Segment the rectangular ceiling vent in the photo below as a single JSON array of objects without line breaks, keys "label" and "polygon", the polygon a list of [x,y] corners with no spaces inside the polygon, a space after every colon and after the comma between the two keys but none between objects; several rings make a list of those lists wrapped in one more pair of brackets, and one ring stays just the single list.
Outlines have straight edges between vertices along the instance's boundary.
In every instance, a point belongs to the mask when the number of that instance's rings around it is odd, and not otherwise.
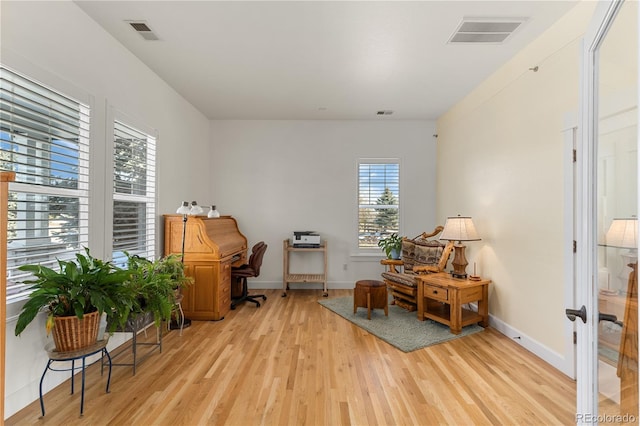
[{"label": "rectangular ceiling vent", "polygon": [[376,115],[392,115],[393,113],[393,111],[391,110],[380,110],[376,112]]},{"label": "rectangular ceiling vent", "polygon": [[454,33],[448,41],[448,43],[471,43],[496,44],[503,43],[527,20],[523,18],[500,19],[482,18],[464,18]]},{"label": "rectangular ceiling vent", "polygon": [[153,32],[149,26],[143,21],[126,21],[132,28],[146,40],[151,41],[160,40]]}]

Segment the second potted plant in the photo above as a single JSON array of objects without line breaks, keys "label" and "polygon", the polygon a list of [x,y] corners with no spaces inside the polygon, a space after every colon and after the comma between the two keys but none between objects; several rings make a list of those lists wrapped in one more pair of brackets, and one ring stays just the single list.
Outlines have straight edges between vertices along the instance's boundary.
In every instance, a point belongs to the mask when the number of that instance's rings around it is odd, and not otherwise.
[{"label": "second potted plant", "polygon": [[396,233],[391,233],[388,237],[379,239],[378,246],[382,248],[386,255],[388,259],[399,259],[401,254],[402,246],[402,238]]},{"label": "second potted plant", "polygon": [[173,309],[177,299],[179,289],[192,280],[184,274],[183,266],[177,255],[169,255],[154,261],[126,253],[128,258],[127,267],[130,273],[130,277],[126,284],[135,293],[136,299],[132,311],[134,317],[144,314],[150,314],[158,327],[162,321],[170,321]]}]

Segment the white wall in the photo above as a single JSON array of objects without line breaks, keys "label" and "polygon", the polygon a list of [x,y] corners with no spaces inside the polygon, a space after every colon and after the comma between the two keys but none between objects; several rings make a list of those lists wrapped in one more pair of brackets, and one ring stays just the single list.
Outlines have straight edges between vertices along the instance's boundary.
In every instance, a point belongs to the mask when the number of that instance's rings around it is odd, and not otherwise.
[{"label": "white wall", "polygon": [[[314,230],[328,240],[329,254],[328,288],[352,288],[356,279],[378,279],[383,269],[379,263],[383,253],[375,249],[373,258],[356,256],[357,228],[357,160],[361,158],[399,158],[401,162],[401,234],[413,236],[435,227],[435,154],[434,123],[417,121],[381,121],[213,121],[211,125],[212,152],[211,157],[212,194],[211,203],[216,204],[220,213],[233,215],[251,245],[263,239],[269,245],[259,278],[250,282],[253,288],[282,288],[282,241],[298,230]],[[307,265],[305,260],[299,259],[295,266],[294,272],[311,272],[316,265]]]},{"label": "white wall", "polygon": [[[90,247],[94,255],[101,257],[109,252],[108,215],[111,205],[106,200],[105,192],[111,190],[110,177],[106,171],[105,159],[108,155],[105,135],[109,111],[112,107],[136,121],[158,132],[158,215],[174,212],[181,200],[206,199],[210,190],[209,167],[210,158],[209,121],[103,30],[73,3],[69,1],[42,2],[2,1],[0,5],[1,31],[1,61],[6,66],[70,94],[85,97],[92,101],[91,134],[92,161],[90,170],[92,179]],[[48,340],[44,335],[43,318],[37,318],[19,338],[14,337],[15,318],[20,306],[8,306],[5,416],[9,416],[38,398],[38,382],[47,360],[43,347]],[[45,384],[46,391],[69,377],[65,374],[49,372]],[[162,223],[158,221],[159,253],[162,234]],[[111,347],[122,341],[121,337],[110,342]]]},{"label": "white wall", "polygon": [[[549,362],[562,369],[571,364],[572,346],[569,340],[571,327],[564,314],[565,307],[570,307],[572,302],[564,299],[565,287],[572,284],[564,279],[573,265],[564,258],[568,244],[566,224],[571,224],[571,193],[565,193],[564,175],[572,167],[570,158],[564,154],[564,140],[565,116],[578,110],[581,39],[592,13],[594,2],[583,2],[438,120],[438,161],[437,218],[459,213],[472,216],[483,241],[468,243],[467,256],[471,265],[476,261],[480,275],[494,280],[490,290],[490,312],[496,325]],[[537,73],[529,69],[539,65]]]}]

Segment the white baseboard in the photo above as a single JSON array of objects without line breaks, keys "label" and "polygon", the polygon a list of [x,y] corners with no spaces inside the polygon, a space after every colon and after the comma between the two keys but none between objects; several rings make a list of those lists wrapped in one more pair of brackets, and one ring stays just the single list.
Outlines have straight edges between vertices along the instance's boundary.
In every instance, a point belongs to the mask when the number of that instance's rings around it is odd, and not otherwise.
[{"label": "white baseboard", "polygon": [[517,343],[569,377],[573,379],[574,373],[571,368],[572,363],[568,362],[565,357],[542,344],[490,314],[490,326],[504,335],[510,338]]},{"label": "white baseboard", "polygon": [[[247,286],[249,290],[272,289],[282,289],[283,285],[282,281],[261,281],[251,282],[249,281]],[[353,289],[355,285],[353,281],[348,281],[340,282],[332,281],[327,283],[327,287],[329,290],[334,289]],[[322,289],[322,283],[290,283],[289,285],[290,289]]]}]

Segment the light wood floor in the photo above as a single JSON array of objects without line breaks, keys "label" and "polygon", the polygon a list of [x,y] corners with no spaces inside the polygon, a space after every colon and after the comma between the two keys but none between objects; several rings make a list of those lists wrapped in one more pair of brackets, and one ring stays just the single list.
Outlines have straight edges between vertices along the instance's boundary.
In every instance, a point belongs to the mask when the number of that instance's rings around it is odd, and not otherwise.
[{"label": "light wood floor", "polygon": [[[295,290],[283,299],[279,290],[266,290],[268,300],[258,309],[252,304],[241,305],[220,322],[194,322],[180,337],[176,330],[165,335],[162,353],[153,355],[142,363],[133,377],[130,367],[113,367],[111,393],[105,394],[106,375],[100,378],[99,365],[88,368],[84,417],[79,416],[79,392],[69,396],[69,382],[64,383],[45,395],[46,416],[41,418],[39,402],[35,402],[8,419],[7,424],[176,425],[472,425],[575,424],[575,383],[509,339],[491,329],[463,338],[405,354],[316,303],[322,296],[319,290]],[[351,290],[330,290],[329,297],[351,295]]]}]

